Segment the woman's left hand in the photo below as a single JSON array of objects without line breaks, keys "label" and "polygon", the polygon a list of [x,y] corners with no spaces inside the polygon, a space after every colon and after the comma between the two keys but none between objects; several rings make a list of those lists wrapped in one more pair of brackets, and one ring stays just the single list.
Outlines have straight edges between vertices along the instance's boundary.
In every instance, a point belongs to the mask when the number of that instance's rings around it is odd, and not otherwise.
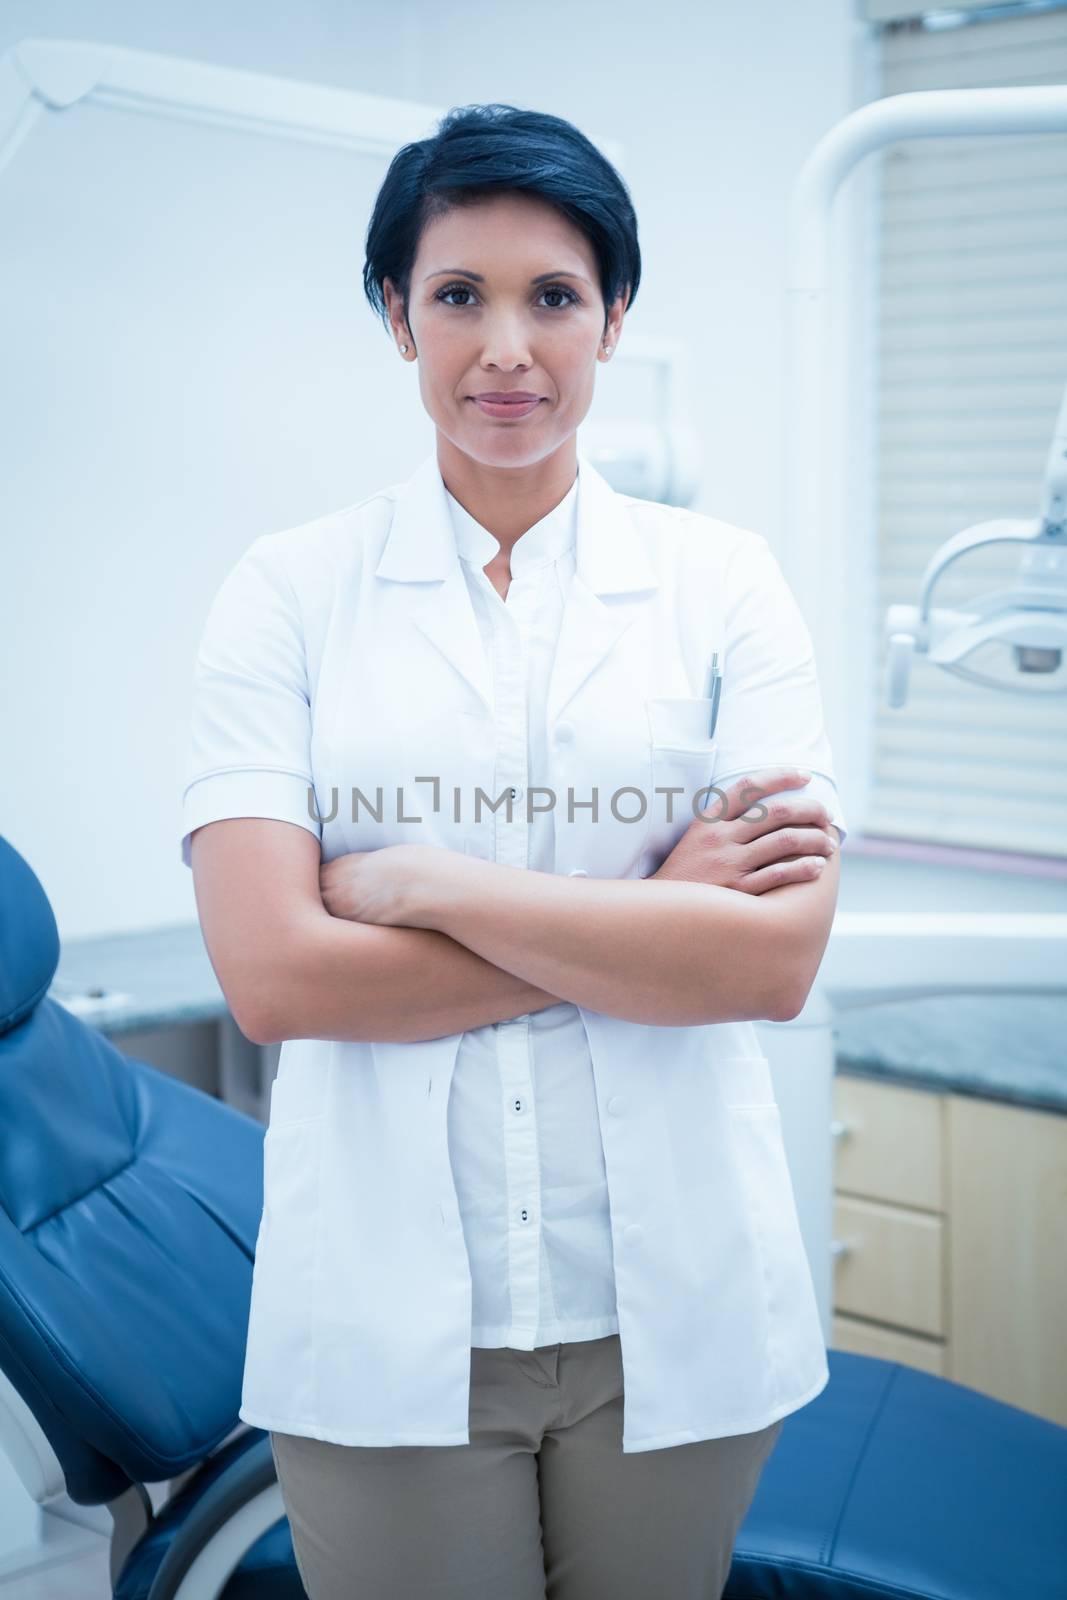
[{"label": "woman's left hand", "polygon": [[455,852],[436,846],[420,844],[386,846],[371,851],[346,853],[320,867],[320,890],[324,906],[330,915],[342,919],[387,926],[419,926],[419,892],[456,863]]}]

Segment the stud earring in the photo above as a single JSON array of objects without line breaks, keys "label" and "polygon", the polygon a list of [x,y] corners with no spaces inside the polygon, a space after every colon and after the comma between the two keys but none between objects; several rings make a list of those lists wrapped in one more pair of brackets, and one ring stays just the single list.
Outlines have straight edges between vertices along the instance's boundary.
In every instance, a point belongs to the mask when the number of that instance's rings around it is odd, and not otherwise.
[{"label": "stud earring", "polygon": [[408,345],[406,344],[401,344],[399,348],[401,353],[406,353],[408,349]]}]

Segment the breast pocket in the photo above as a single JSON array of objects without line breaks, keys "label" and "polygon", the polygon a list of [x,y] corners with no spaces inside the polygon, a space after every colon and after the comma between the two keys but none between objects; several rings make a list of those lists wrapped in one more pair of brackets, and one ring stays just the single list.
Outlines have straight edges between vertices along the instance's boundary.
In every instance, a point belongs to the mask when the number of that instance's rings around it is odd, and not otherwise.
[{"label": "breast pocket", "polygon": [[768,1056],[760,1053],[732,1054],[723,1056],[713,1050],[710,1067],[723,1100],[731,1110],[750,1110],[777,1105]]},{"label": "breast pocket", "polygon": [[675,751],[700,754],[714,750],[714,739],[710,729],[713,700],[707,696],[647,697],[645,704],[651,743],[654,750]]},{"label": "breast pocket", "polygon": [[718,744],[709,731],[713,701],[707,696],[648,697],[645,702],[649,738],[651,789],[649,796],[649,827],[639,869],[640,876],[647,877],[656,871],[703,807],[716,806],[716,797],[711,788]]}]

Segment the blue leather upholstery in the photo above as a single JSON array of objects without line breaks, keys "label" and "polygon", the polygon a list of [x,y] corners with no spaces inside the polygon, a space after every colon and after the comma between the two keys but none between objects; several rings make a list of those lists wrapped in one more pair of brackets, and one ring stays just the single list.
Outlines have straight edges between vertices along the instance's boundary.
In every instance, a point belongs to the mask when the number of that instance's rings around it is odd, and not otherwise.
[{"label": "blue leather upholstery", "polygon": [[[39,879],[6,839],[0,839],[0,1367],[36,1417],[63,1467],[68,1494],[79,1504],[106,1505],[134,1484],[153,1483],[205,1465],[163,1512],[130,1557],[115,1592],[127,1600],[147,1595],[153,1572],[185,1518],[229,1462],[259,1444],[270,1456],[268,1436],[257,1428],[233,1440],[212,1461],[204,1461],[237,1426],[254,1250],[262,1205],[262,1125],[150,1065],[129,1059],[100,1034],[46,996],[60,956],[55,918]],[[225,1598],[303,1596],[285,1518],[250,1549],[224,1590]]]},{"label": "blue leather upholstery", "polygon": [[724,1600],[916,1600],[1064,1600],[1067,1595],[1067,1429],[956,1383],[893,1362],[832,1350],[828,1354],[831,1381],[813,1402],[788,1417],[739,1534]]}]

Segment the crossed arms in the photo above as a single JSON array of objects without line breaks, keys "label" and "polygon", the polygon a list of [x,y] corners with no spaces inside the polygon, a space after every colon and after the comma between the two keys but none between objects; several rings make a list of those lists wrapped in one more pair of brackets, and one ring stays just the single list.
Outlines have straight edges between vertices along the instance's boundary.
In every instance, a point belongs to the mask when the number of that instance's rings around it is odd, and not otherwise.
[{"label": "crossed arms", "polygon": [[290,1038],[415,1041],[456,1033],[567,1001],[639,1024],[674,1025],[753,1019],[788,1020],[802,1009],[828,941],[837,895],[840,859],[832,854],[818,877],[754,895],[704,882],[573,878],[515,868],[429,846],[393,846],[358,859],[395,868],[388,894],[379,880],[363,889],[364,917],[331,914],[323,900],[319,841],[308,830],[287,821],[240,817],[205,824],[193,834],[191,856],[199,917],[213,967],[239,1027],[253,1041],[264,1044]]}]

